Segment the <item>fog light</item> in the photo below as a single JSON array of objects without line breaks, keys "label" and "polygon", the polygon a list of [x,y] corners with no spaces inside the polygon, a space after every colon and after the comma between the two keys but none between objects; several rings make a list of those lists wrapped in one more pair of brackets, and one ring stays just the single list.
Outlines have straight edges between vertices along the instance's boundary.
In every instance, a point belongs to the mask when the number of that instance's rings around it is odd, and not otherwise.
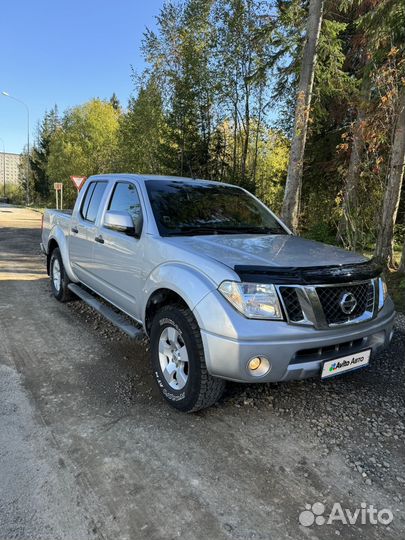
[{"label": "fog light", "polygon": [[263,356],[259,356],[251,358],[246,365],[251,376],[259,377],[263,376],[269,372],[271,368],[271,364],[267,358]]},{"label": "fog light", "polygon": [[256,357],[249,360],[248,367],[251,371],[258,369],[261,364],[261,359],[258,357]]}]

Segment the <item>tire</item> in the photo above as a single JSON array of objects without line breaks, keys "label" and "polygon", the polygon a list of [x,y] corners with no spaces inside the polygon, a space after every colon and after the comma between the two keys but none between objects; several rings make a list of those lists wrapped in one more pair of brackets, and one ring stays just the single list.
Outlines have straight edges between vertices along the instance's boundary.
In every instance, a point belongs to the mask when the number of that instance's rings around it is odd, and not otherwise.
[{"label": "tire", "polygon": [[71,293],[68,287],[70,281],[65,271],[61,255],[59,248],[55,248],[52,252],[50,259],[49,270],[51,280],[51,284],[52,292],[54,296],[58,301],[62,302],[66,302],[72,298]]},{"label": "tire", "polygon": [[225,381],[211,376],[208,372],[205,361],[203,346],[198,324],[190,310],[180,305],[167,305],[160,309],[154,317],[150,334],[152,363],[153,372],[162,395],[171,406],[183,412],[194,412],[212,405],[220,398],[225,387]]}]

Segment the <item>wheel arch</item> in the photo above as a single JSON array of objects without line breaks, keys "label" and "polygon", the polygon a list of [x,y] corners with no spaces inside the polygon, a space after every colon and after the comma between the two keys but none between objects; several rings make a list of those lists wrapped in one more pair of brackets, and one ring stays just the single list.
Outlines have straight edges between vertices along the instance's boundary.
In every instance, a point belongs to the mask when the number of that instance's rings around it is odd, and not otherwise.
[{"label": "wheel arch", "polygon": [[149,298],[146,305],[145,310],[144,328],[149,336],[154,316],[157,312],[164,306],[172,304],[180,305],[186,308],[190,309],[190,307],[181,295],[171,289],[162,287],[154,291]]},{"label": "wheel arch", "polygon": [[59,227],[54,227],[49,237],[47,247],[47,271],[49,276],[50,268],[50,262],[52,254],[55,248],[59,248],[61,255],[64,268],[67,275],[71,281],[76,282],[78,281],[72,269],[70,262],[68,248],[68,239],[66,239],[65,234]]},{"label": "wheel arch", "polygon": [[55,238],[51,238],[49,242],[48,241],[47,260],[47,271],[48,277],[50,274],[50,263],[53,251],[57,248],[59,248],[58,242],[57,242]]},{"label": "wheel arch", "polygon": [[162,265],[154,270],[149,277],[144,289],[145,301],[144,308],[142,311],[145,331],[149,335],[153,317],[160,308],[170,303],[183,305],[193,312],[195,307],[209,292],[215,288],[214,284],[203,274],[190,267],[176,263],[177,264],[170,263]]}]

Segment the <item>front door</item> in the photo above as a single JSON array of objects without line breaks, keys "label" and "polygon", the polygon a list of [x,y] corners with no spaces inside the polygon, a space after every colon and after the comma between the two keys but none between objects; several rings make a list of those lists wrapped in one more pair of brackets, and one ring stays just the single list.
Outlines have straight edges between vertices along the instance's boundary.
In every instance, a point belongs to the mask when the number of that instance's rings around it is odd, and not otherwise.
[{"label": "front door", "polygon": [[[146,270],[143,263],[144,257],[144,244],[142,234],[140,238],[129,236],[124,233],[111,230],[105,227],[101,221],[97,236],[103,243],[95,242],[93,255],[94,269],[94,275],[98,282],[97,287],[99,293],[115,305],[127,313],[138,319],[140,318],[139,307],[139,295],[146,276]],[[136,184],[126,181],[118,181],[114,186],[107,207],[107,211],[126,211],[135,218],[142,212],[141,204]]]}]

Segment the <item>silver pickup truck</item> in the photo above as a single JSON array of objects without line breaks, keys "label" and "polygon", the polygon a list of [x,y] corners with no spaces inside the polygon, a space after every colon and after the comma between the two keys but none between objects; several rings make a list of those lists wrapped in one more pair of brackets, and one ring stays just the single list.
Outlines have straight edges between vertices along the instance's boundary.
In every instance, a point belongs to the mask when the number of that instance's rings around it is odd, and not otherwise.
[{"label": "silver pickup truck", "polygon": [[217,182],[145,175],[115,175],[90,176],[81,190],[72,213],[48,210],[44,214],[41,247],[46,256],[53,294],[59,301],[67,301],[73,292],[133,337],[146,334],[150,337],[152,368],[161,393],[171,405],[182,411],[194,411],[211,405],[220,397],[226,380],[245,382],[287,381],[315,376],[324,379],[369,365],[377,351],[389,343],[393,334],[394,310],[378,265],[357,254],[295,236],[263,203],[242,188]]}]

